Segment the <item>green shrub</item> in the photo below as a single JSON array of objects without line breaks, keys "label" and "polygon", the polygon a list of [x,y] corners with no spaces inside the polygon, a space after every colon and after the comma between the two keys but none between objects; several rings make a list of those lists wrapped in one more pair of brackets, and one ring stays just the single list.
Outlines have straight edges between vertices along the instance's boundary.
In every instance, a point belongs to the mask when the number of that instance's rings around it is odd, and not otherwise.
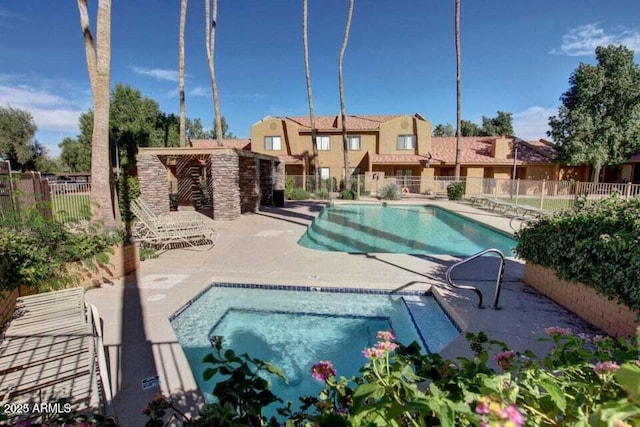
[{"label": "green shrub", "polygon": [[176,211],[178,210],[179,202],[179,197],[178,193],[170,193],[169,196],[170,211]]},{"label": "green shrub", "polygon": [[286,176],[284,184],[285,188],[285,196],[287,199],[291,199],[294,188],[294,178],[290,176]]},{"label": "green shrub", "polygon": [[315,193],[315,197],[316,199],[325,200],[329,200],[331,195],[329,192],[323,190]]},{"label": "green shrub", "polygon": [[352,190],[343,190],[340,194],[340,198],[344,200],[356,200],[358,199],[358,195],[356,191]]},{"label": "green shrub", "polygon": [[515,234],[518,244],[516,250],[517,255],[525,260],[555,270],[559,278],[571,281],[580,282],[593,287],[600,293],[611,298],[617,297],[633,310],[640,310],[640,282],[637,277],[640,266],[640,197],[626,201],[614,196],[604,200],[588,203],[584,203],[574,209],[555,212],[552,216],[540,218]]},{"label": "green shrub", "polygon": [[294,188],[291,193],[291,195],[290,199],[293,200],[305,200],[310,199],[311,196],[310,193],[300,188]]},{"label": "green shrub", "polygon": [[463,197],[465,189],[464,187],[464,183],[462,182],[453,182],[447,186],[447,191],[448,199],[451,200],[461,200]]},{"label": "green shrub", "polygon": [[400,200],[402,196],[401,189],[399,185],[395,183],[391,182],[386,184],[379,189],[378,193],[378,197],[385,200]]},{"label": "green shrub", "polygon": [[73,283],[76,278],[67,271],[66,263],[82,260],[91,266],[94,261],[107,262],[112,245],[122,240],[121,236],[110,236],[91,228],[82,232],[72,232],[63,223],[45,217],[35,210],[29,210],[18,217],[3,220],[0,224],[0,290],[10,290],[23,285],[41,290],[58,289]]},{"label": "green shrub", "polygon": [[156,249],[151,247],[140,247],[139,250],[139,257],[140,261],[144,261],[148,259],[153,259],[158,258],[159,255]]},{"label": "green shrub", "polygon": [[203,376],[206,381],[217,375],[221,378],[212,390],[217,402],[208,404],[198,418],[193,419],[179,410],[169,397],[157,396],[143,411],[149,418],[147,425],[165,425],[164,418],[168,417],[185,425],[285,426],[441,426],[446,427],[479,425],[502,426],[591,426],[637,425],[640,418],[640,375],[638,342],[591,335],[573,335],[569,329],[552,327],[545,329],[547,337],[540,339],[554,346],[548,355],[540,359],[530,351],[520,353],[512,350],[504,343],[492,340],[483,332],[465,334],[474,358],[458,357],[456,363],[437,354],[422,354],[416,342],[407,346],[397,343],[391,331],[378,331],[375,346],[363,350],[364,361],[358,375],[352,378],[340,377],[330,360],[318,361],[307,374],[323,384],[323,390],[316,396],[300,396],[300,410],[290,402],[276,412],[287,421],[283,425],[273,418],[269,419],[262,413],[265,407],[282,401],[270,391],[266,375],[272,374],[274,380],[286,378],[277,367],[244,354],[238,355],[231,349],[223,350],[221,338],[215,341],[214,352],[204,357],[203,363],[208,364]]},{"label": "green shrub", "polygon": [[136,217],[131,213],[130,208],[131,202],[140,196],[141,192],[139,182],[137,177],[129,176],[122,176],[118,183],[118,191],[119,205],[122,219],[125,224],[131,224]]}]

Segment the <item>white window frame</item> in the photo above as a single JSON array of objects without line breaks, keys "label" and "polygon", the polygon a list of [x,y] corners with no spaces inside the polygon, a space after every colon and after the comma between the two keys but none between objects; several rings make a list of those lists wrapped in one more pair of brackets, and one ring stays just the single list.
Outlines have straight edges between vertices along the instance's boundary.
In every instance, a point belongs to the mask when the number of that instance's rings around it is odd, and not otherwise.
[{"label": "white window frame", "polygon": [[[281,150],[282,145],[280,136],[264,136],[265,151],[277,151]],[[270,144],[267,142],[270,141]],[[277,145],[276,143],[277,140]]]},{"label": "white window frame", "polygon": [[406,134],[404,135],[398,135],[397,140],[397,149],[400,150],[414,150],[416,146],[416,136],[412,134]]},{"label": "white window frame", "polygon": [[320,172],[320,175],[321,179],[328,179],[331,177],[330,172],[330,168],[328,167],[321,167],[319,168]]},{"label": "white window frame", "polygon": [[331,148],[330,135],[317,135],[316,138],[316,146],[318,151],[330,151]]},{"label": "white window frame", "polygon": [[[349,151],[360,151],[361,149],[361,136],[359,135],[348,135],[347,138],[347,144]],[[353,141],[357,141],[357,148],[353,148]]]}]

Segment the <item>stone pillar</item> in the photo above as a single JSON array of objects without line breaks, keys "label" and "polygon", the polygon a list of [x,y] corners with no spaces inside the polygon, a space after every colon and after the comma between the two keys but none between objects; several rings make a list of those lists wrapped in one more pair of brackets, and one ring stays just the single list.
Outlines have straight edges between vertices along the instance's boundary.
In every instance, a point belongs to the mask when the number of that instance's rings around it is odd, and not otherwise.
[{"label": "stone pillar", "polygon": [[137,164],[138,176],[142,198],[156,214],[169,214],[169,185],[166,168],[157,155],[147,154],[137,154]]},{"label": "stone pillar", "polygon": [[274,187],[274,183],[273,170],[275,166],[272,161],[264,160],[259,160],[259,173],[260,185],[261,199],[260,203],[264,205],[272,205],[273,201],[272,196]]},{"label": "stone pillar", "polygon": [[282,190],[284,190],[285,186],[285,166],[284,162],[280,161],[282,162],[277,163],[275,169],[275,189]]},{"label": "stone pillar", "polygon": [[196,206],[196,201],[198,197],[198,172],[198,161],[192,156],[179,156],[176,161],[176,175],[178,182],[178,205],[182,207],[188,207],[192,208]]},{"label": "stone pillar", "polygon": [[213,218],[217,220],[234,220],[239,218],[241,214],[239,183],[239,158],[238,154],[232,151],[215,151],[211,157],[212,196],[213,212]]},{"label": "stone pillar", "polygon": [[259,204],[259,197],[260,189],[258,184],[259,180],[258,169],[258,159],[251,156],[239,156],[239,183],[240,197],[241,213],[252,212],[256,212]]}]

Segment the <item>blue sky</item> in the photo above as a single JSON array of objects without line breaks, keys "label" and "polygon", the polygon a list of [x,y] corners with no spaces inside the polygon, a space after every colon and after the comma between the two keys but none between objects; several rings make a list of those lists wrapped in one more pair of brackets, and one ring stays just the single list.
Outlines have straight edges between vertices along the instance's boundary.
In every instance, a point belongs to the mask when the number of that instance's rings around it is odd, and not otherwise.
[{"label": "blue sky", "polygon": [[[640,51],[640,2],[636,0],[605,2],[601,0],[496,0],[488,2],[462,0],[461,18],[463,117],[477,122],[499,110],[513,112],[516,134],[524,138],[545,138],[548,116],[555,114],[570,75],[580,62],[594,62],[594,47],[603,44],[624,44],[635,51]],[[344,64],[347,114],[391,114],[420,112],[434,124],[455,122],[455,97],[454,0],[356,0],[351,34]],[[38,126],[37,139],[57,155],[60,140],[78,133],[77,117],[92,106],[76,1],[25,0],[0,0],[0,104],[30,110]],[[222,111],[236,137],[249,137],[250,125],[266,115],[308,115],[301,36],[301,0],[219,0],[219,13],[216,66]],[[177,80],[179,0],[134,0],[112,2],[112,83],[127,83],[159,102],[162,111],[178,113]],[[310,54],[316,114],[338,113],[337,62],[347,10],[348,0],[309,0]],[[186,39],[186,84],[187,116],[201,118],[206,126],[214,120],[204,45],[204,1],[189,0]],[[91,24],[95,26],[96,0],[90,2]]]}]

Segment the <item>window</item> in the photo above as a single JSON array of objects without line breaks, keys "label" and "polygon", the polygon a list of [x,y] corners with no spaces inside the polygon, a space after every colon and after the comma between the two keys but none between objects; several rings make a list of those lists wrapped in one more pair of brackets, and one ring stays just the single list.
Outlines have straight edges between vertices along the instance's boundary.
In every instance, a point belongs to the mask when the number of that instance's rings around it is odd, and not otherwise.
[{"label": "window", "polygon": [[265,150],[281,150],[281,137],[279,136],[265,136]]},{"label": "window", "polygon": [[330,136],[326,135],[327,136],[316,136],[316,145],[318,150],[321,151],[326,151],[330,150]]},{"label": "window", "polygon": [[410,150],[415,149],[415,135],[399,135],[397,141],[397,149],[400,150]]},{"label": "window", "polygon": [[348,148],[351,151],[359,151],[361,148],[361,140],[360,136],[354,136],[356,135],[352,136],[347,136]]},{"label": "window", "polygon": [[326,167],[321,167],[320,170],[320,175],[322,179],[326,179],[330,178],[330,168]]}]

